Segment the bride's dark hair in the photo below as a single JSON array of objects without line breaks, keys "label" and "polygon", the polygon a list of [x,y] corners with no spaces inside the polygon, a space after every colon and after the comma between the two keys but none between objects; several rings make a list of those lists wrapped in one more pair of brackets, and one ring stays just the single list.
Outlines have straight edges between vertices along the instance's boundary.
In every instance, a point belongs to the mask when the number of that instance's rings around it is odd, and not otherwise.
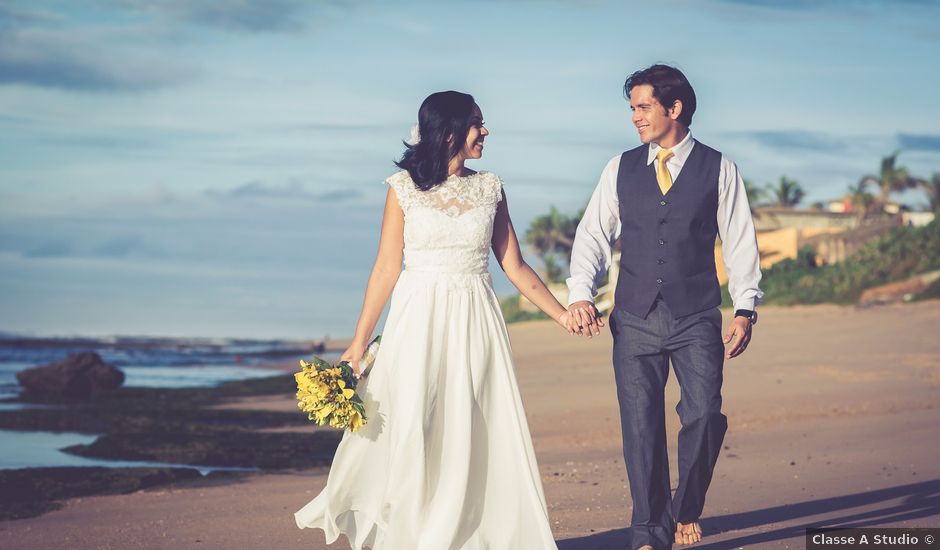
[{"label": "bride's dark hair", "polygon": [[[454,91],[445,91],[432,94],[425,99],[419,109],[418,119],[419,141],[415,144],[405,143],[406,149],[400,161],[395,163],[398,167],[408,171],[411,178],[422,191],[426,191],[447,180],[449,160],[460,151],[464,146],[474,112],[475,100],[471,95]],[[448,143],[449,136],[453,136],[452,140]]]}]

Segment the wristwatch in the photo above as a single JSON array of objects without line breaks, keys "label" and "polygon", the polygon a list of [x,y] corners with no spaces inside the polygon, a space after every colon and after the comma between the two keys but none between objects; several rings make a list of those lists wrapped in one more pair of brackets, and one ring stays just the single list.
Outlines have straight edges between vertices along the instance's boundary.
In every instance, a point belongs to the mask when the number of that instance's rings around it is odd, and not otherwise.
[{"label": "wristwatch", "polygon": [[748,318],[751,325],[755,325],[757,323],[758,317],[756,310],[739,309],[735,311],[735,317],[742,316]]}]

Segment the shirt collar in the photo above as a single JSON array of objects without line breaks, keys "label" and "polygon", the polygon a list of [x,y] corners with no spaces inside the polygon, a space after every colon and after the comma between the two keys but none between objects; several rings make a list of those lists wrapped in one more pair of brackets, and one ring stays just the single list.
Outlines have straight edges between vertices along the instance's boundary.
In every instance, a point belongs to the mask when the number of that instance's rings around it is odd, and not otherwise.
[{"label": "shirt collar", "polygon": [[[671,160],[676,160],[679,164],[683,166],[693,147],[695,141],[692,137],[690,130],[687,134],[678,144],[671,148],[674,156]],[[647,165],[652,164],[656,157],[658,152],[661,148],[658,144],[650,143],[649,145],[648,160]]]}]

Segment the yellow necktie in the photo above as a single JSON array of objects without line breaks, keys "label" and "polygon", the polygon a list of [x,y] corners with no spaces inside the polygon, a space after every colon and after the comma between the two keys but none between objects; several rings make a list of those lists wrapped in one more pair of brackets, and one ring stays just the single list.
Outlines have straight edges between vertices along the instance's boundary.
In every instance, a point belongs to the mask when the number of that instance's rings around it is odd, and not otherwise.
[{"label": "yellow necktie", "polygon": [[658,167],[656,175],[657,181],[663,195],[666,194],[672,186],[673,184],[672,178],[666,166],[666,161],[673,156],[673,152],[669,149],[661,148],[657,154]]}]

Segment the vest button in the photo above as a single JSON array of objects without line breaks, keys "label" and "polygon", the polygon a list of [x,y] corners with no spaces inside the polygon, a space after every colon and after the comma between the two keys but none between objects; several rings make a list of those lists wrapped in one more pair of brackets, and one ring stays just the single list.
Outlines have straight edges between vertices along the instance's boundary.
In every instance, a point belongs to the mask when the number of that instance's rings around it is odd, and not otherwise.
[{"label": "vest button", "polygon": [[668,204],[667,201],[663,200],[661,200],[660,203],[661,206],[664,206]]},{"label": "vest button", "polygon": [[656,279],[657,284],[661,284],[663,283],[663,279],[659,278]]},{"label": "vest button", "polygon": [[658,244],[662,246],[663,244],[664,246],[665,242],[663,239],[659,239]]},{"label": "vest button", "polygon": [[660,219],[659,222],[661,224],[666,224],[667,222],[667,220],[665,219]]},{"label": "vest button", "polygon": [[665,263],[666,262],[662,259],[658,259],[657,262],[657,263],[661,265]]}]

